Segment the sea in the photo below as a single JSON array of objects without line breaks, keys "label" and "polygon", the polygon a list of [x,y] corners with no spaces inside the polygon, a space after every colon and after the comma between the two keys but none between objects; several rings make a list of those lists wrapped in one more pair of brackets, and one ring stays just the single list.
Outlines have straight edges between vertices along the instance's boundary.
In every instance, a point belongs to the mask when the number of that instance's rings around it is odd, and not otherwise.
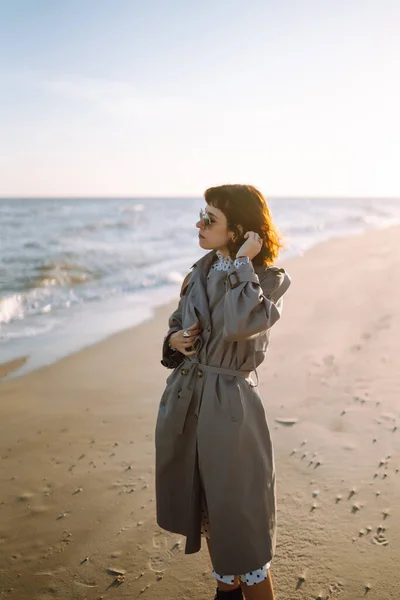
[{"label": "sea", "polygon": [[[17,375],[51,363],[69,354],[152,317],[155,308],[177,297],[181,282],[193,263],[205,253],[198,245],[196,224],[200,209],[205,207],[204,198],[52,198],[0,199],[0,364],[22,356],[30,357]],[[303,255],[309,248],[323,241],[400,223],[400,199],[308,198],[272,198],[268,200],[275,222],[284,236],[286,247],[280,258]]]}]

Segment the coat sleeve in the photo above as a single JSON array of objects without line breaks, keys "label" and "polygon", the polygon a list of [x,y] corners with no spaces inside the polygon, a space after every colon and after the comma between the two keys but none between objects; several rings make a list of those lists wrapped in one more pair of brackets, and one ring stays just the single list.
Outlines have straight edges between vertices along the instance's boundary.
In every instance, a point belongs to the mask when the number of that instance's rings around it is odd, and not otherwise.
[{"label": "coat sleeve", "polygon": [[179,303],[177,308],[169,318],[169,323],[168,321],[169,328],[165,337],[164,338],[162,346],[162,357],[161,364],[167,368],[174,368],[183,361],[184,356],[182,353],[169,347],[169,338],[171,334],[182,329],[182,297],[184,294],[184,289],[188,282],[191,272],[184,279],[181,289]]},{"label": "coat sleeve", "polygon": [[228,274],[228,282],[224,302],[224,326],[223,337],[225,341],[240,341],[257,337],[262,333],[271,328],[281,315],[283,295],[290,285],[291,279],[283,268],[271,267],[258,277],[251,262],[237,267],[232,267]]}]

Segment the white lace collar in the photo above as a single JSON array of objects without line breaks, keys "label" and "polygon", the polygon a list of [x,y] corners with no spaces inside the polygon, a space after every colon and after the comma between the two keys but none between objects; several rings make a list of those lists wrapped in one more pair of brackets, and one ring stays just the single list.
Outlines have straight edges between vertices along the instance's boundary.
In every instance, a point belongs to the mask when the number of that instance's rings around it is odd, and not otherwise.
[{"label": "white lace collar", "polygon": [[216,255],[218,259],[218,260],[215,261],[211,267],[211,269],[219,271],[227,271],[231,268],[234,263],[234,262],[230,256],[225,256],[218,250],[216,250]]}]

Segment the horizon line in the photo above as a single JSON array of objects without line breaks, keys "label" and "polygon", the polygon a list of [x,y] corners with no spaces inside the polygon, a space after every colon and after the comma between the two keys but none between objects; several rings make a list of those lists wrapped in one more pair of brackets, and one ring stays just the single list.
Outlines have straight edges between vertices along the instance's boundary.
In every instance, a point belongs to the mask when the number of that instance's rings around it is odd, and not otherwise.
[{"label": "horizon line", "polygon": [[[178,194],[176,195],[105,195],[105,196],[91,195],[12,195],[6,196],[0,195],[0,200],[13,200],[17,199],[38,200],[54,199],[55,200],[84,200],[89,199],[103,200],[124,199],[198,199],[203,197],[203,195],[190,195]],[[400,195],[380,195],[376,196],[364,195],[343,195],[312,194],[290,195],[281,194],[277,195],[273,194],[262,195],[267,199],[339,199],[391,199],[400,200]]]}]

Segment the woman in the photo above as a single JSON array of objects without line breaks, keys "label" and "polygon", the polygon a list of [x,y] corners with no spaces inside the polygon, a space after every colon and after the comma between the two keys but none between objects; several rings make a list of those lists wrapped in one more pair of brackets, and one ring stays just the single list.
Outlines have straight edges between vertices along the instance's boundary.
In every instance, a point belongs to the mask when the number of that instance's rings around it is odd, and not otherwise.
[{"label": "woman", "polygon": [[172,370],[160,402],[156,428],[156,486],[157,520],[160,527],[186,536],[185,554],[200,551],[202,537],[206,538],[215,577],[218,582],[216,598],[242,599],[242,588],[247,599],[273,600],[272,583],[268,569],[275,550],[276,523],[275,506],[275,474],[273,450],[262,400],[250,375],[264,359],[272,325],[279,319],[282,308],[282,296],[291,283],[283,268],[272,267],[282,245],[265,199],[255,187],[242,185],[224,185],[208,189],[204,194],[207,205],[196,225],[199,230],[199,246],[210,251],[193,265],[182,286],[179,304],[169,320],[169,329],[163,343],[163,365]]}]

